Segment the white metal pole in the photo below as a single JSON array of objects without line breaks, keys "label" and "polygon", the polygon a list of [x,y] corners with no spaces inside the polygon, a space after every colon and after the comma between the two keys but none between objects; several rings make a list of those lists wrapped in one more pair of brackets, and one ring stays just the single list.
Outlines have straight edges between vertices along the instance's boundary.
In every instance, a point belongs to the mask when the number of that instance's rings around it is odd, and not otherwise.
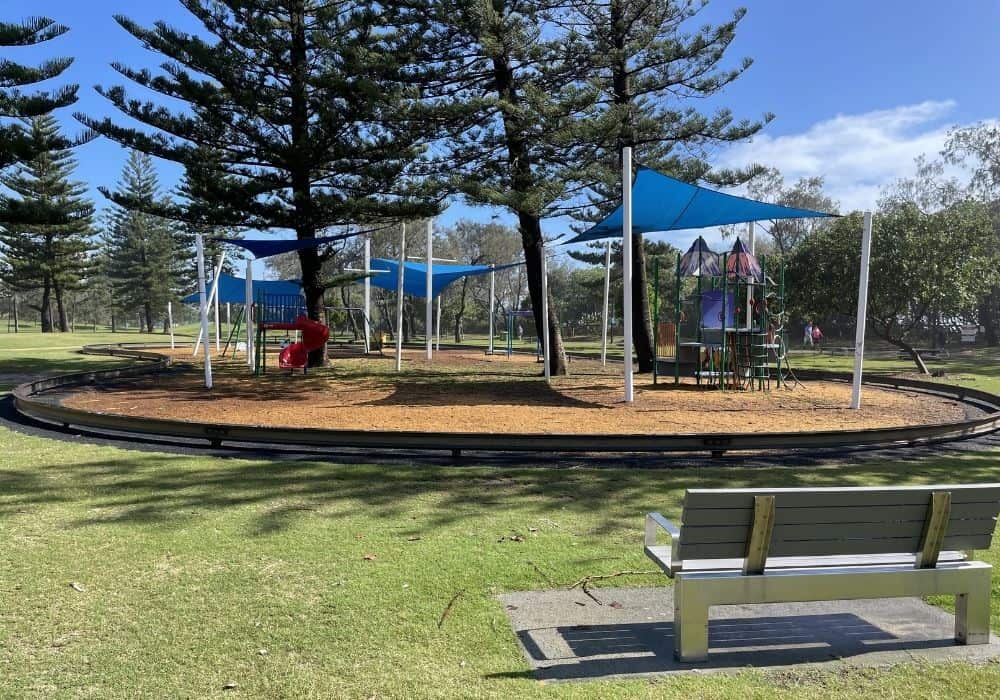
[{"label": "white metal pole", "polygon": [[168,323],[170,335],[171,349],[175,349],[174,325],[172,315],[172,301],[167,301],[167,307]]},{"label": "white metal pole", "polygon": [[246,334],[247,362],[250,367],[254,367],[254,344],[255,340],[253,330],[253,278],[252,259],[248,257],[245,263],[245,299],[244,320],[246,328]]},{"label": "white metal pole", "polygon": [[364,297],[363,301],[364,309],[364,332],[365,346],[366,352],[371,346],[370,330],[371,320],[371,281],[370,276],[371,266],[371,238],[370,234],[366,234],[364,240],[364,271],[366,274],[364,280]]},{"label": "white metal pole", "polygon": [[869,270],[872,230],[872,214],[869,210],[864,213],[859,288],[859,294],[857,310],[855,349],[852,389],[851,408],[856,410],[861,408],[861,388],[864,353],[868,288]]},{"label": "white metal pole", "polygon": [[[752,313],[754,297],[754,288],[753,284],[757,280],[750,280],[751,284],[748,286],[746,316],[746,326],[748,330],[752,330]],[[748,242],[750,254],[755,257],[756,256],[755,247],[756,239],[754,222],[748,222]],[[761,331],[765,330],[762,327]]]},{"label": "white metal pole", "polygon": [[436,350],[440,353],[441,325],[441,310],[442,306],[441,301],[441,296],[440,293],[437,297],[437,306],[436,329]]},{"label": "white metal pole", "polygon": [[426,359],[431,360],[433,356],[433,337],[432,333],[433,323],[433,220],[429,219],[427,223],[426,236],[427,234],[426,249],[426,294],[425,317],[426,352]]},{"label": "white metal pole", "polygon": [[221,332],[220,327],[221,323],[220,310],[220,300],[217,290],[223,262],[224,258],[224,254],[220,254],[219,263],[215,279],[213,281],[216,288],[214,302],[215,343],[216,345],[216,352],[219,352],[221,348]]},{"label": "white metal pole", "polygon": [[402,366],[402,340],[403,310],[404,277],[405,255],[405,248],[406,226],[403,222],[400,242],[399,259],[399,266],[397,276],[397,307],[396,322],[396,348],[395,367],[396,371],[400,371]]},{"label": "white metal pole", "polygon": [[[220,259],[219,266],[215,271],[215,275],[207,303],[207,309],[212,308],[217,297],[219,276],[224,260],[224,252]],[[200,329],[192,355],[197,355],[199,349],[201,345],[202,340],[209,338],[206,327],[204,334]],[[208,344],[207,339],[205,344]]]},{"label": "white metal pole", "polygon": [[547,252],[543,243],[541,246],[542,258],[542,285],[543,347],[544,375],[547,384],[551,380],[550,357],[549,309],[548,303],[547,264]]},{"label": "white metal pole", "polygon": [[[200,315],[201,337],[208,338],[208,304],[206,296],[205,266],[203,242],[201,234],[196,234],[197,267]],[[212,385],[211,353],[207,341],[204,345],[204,379],[206,388],[211,389]]]},{"label": "white metal pole", "polygon": [[601,360],[602,365],[606,365],[607,341],[608,332],[609,310],[610,277],[611,267],[611,242],[609,239],[606,244],[605,259],[605,272],[602,321]]},{"label": "white metal pole", "polygon": [[634,399],[633,370],[632,303],[632,192],[631,171],[632,151],[631,147],[624,147],[622,153],[623,222],[622,233],[623,300],[624,346],[624,402],[631,403]]},{"label": "white metal pole", "polygon": [[491,264],[490,268],[489,315],[489,333],[488,354],[492,356],[494,352],[495,318],[495,308],[496,304],[495,287],[495,266]]}]

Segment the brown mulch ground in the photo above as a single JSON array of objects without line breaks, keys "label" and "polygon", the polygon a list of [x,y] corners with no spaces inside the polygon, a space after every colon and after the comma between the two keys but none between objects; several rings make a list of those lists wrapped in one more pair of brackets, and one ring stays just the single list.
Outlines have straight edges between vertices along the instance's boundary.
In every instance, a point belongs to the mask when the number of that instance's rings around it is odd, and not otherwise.
[{"label": "brown mulch ground", "polygon": [[[58,396],[65,405],[92,411],[235,424],[387,430],[427,430],[467,432],[620,433],[772,432],[870,428],[958,421],[965,417],[964,408],[953,401],[866,387],[860,412],[847,409],[851,387],[836,382],[807,382],[792,390],[774,388],[768,392],[722,391],[698,388],[689,380],[676,387],[670,378],[654,387],[650,376],[637,376],[635,404],[623,405],[620,367],[602,368],[598,362],[574,360],[570,377],[556,377],[549,388],[540,377],[541,368],[531,356],[489,357],[477,351],[443,351],[428,363],[421,352],[407,350],[403,374],[395,374],[392,357],[336,358],[328,368],[290,376],[287,371],[271,370],[263,377],[254,378],[241,361],[216,362],[215,388],[204,390],[200,366],[156,380],[147,379],[99,388],[85,388]],[[178,360],[192,361],[189,354],[178,353]]]}]

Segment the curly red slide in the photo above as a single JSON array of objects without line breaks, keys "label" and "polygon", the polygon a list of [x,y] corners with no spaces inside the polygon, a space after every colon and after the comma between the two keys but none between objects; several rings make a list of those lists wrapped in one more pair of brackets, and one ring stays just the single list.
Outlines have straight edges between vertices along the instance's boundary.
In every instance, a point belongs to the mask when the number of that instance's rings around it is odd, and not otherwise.
[{"label": "curly red slide", "polygon": [[294,369],[303,368],[307,366],[309,352],[323,347],[328,341],[330,332],[326,325],[310,319],[304,315],[299,315],[293,323],[266,323],[266,329],[287,330],[297,330],[302,332],[302,340],[291,344],[281,350],[279,354],[279,367],[283,369]]}]

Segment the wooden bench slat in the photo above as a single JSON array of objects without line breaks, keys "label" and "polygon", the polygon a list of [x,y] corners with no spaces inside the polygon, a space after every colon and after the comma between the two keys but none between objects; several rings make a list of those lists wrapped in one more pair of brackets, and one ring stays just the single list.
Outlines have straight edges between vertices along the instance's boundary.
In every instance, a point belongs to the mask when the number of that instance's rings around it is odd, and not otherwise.
[{"label": "wooden bench slat", "polygon": [[[769,557],[767,565],[767,571],[779,570],[783,568],[818,568],[851,566],[914,565],[916,555],[904,553],[884,554],[807,556],[783,557]],[[684,570],[689,572],[708,571],[741,571],[743,563],[743,558],[718,558],[716,559],[688,559],[683,562]],[[966,560],[965,553],[957,551],[942,551],[938,563],[960,562]],[[657,554],[670,562],[670,547],[647,548],[647,555],[656,560],[648,550],[655,549]]]},{"label": "wooden bench slat", "polygon": [[925,504],[929,499],[929,494],[935,490],[950,490],[952,494],[952,504],[969,503],[1000,503],[1000,484],[978,485],[886,487],[881,488],[851,487],[832,489],[804,489],[792,488],[758,489],[688,490],[685,495],[684,510],[703,508],[719,509],[726,508],[752,508],[754,495],[772,494],[776,496],[776,506],[791,505],[800,507],[859,506]]}]

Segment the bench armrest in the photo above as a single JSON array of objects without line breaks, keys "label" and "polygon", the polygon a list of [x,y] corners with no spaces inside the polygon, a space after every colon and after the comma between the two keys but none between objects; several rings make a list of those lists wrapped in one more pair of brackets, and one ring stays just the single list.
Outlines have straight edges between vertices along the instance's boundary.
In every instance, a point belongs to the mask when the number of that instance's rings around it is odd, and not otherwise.
[{"label": "bench armrest", "polygon": [[653,512],[647,514],[645,524],[645,533],[644,546],[655,546],[656,539],[657,527],[667,532],[674,541],[678,540],[680,536],[680,528],[675,525],[659,513]]}]

